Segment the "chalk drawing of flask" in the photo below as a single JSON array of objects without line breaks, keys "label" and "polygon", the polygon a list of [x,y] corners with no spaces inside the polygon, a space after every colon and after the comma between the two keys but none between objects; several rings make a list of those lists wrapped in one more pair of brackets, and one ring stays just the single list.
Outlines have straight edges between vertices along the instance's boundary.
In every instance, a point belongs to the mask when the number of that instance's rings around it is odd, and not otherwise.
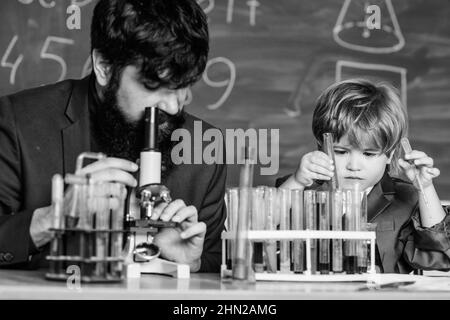
[{"label": "chalk drawing of flask", "polygon": [[336,42],[343,47],[353,50],[377,54],[386,54],[399,51],[404,47],[405,43],[391,0],[371,0],[370,2],[361,0],[345,0],[333,31],[333,37]]}]

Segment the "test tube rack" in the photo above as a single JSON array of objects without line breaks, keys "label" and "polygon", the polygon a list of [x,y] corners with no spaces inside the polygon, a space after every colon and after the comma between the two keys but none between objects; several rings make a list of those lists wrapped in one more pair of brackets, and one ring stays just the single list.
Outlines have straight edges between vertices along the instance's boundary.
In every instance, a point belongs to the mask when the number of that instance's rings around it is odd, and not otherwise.
[{"label": "test tube rack", "polygon": [[[306,270],[302,273],[294,273],[293,271],[285,272],[276,271],[276,273],[264,272],[255,272],[255,281],[281,281],[304,282],[322,282],[367,281],[376,273],[375,262],[375,249],[376,231],[338,231],[316,230],[248,230],[246,236],[249,241],[264,241],[268,240],[277,241],[286,240],[290,241],[295,240],[305,240],[306,246]],[[370,266],[366,273],[358,274],[333,273],[327,274],[312,273],[311,262],[311,239],[341,239],[366,240],[370,241]],[[221,279],[230,278],[232,270],[228,269],[226,262],[226,246],[228,241],[233,241],[236,236],[235,232],[227,231],[222,232],[222,256]]]},{"label": "test tube rack", "polygon": [[[52,178],[52,189],[53,225],[50,229],[55,235],[50,244],[50,254],[46,257],[49,262],[49,270],[46,274],[46,278],[50,280],[66,280],[73,275],[72,271],[77,269],[80,282],[118,282],[128,278],[138,278],[144,273],[152,273],[169,275],[178,278],[189,278],[190,274],[189,266],[165,260],[159,257],[160,253],[159,249],[153,254],[145,257],[137,251],[141,244],[150,246],[149,242],[157,232],[161,223],[153,222],[151,226],[148,219],[133,219],[124,221],[125,211],[125,201],[121,202],[118,208],[113,209],[109,204],[111,188],[119,188],[119,192],[125,193],[124,185],[110,184],[94,180],[88,175],[79,174],[85,160],[99,160],[107,157],[101,153],[84,152],[79,155],[77,159],[75,175],[67,174],[63,179],[61,175],[57,174]],[[64,203],[64,185],[71,185],[73,202],[70,206]],[[144,260],[136,259],[139,253]]]},{"label": "test tube rack", "polygon": [[[122,255],[123,238],[125,233],[123,222],[123,206],[113,209],[109,207],[109,192],[103,189],[112,185],[91,179],[90,175],[79,174],[85,160],[96,160],[105,159],[105,155],[100,153],[83,152],[77,158],[75,175],[66,174],[64,178],[60,174],[55,174],[52,179],[52,198],[53,218],[51,231],[55,233],[50,245],[50,253],[46,258],[49,263],[49,270],[44,277],[50,280],[68,280],[71,276],[79,277],[80,282],[118,282],[124,279],[123,263],[125,259]],[[72,186],[72,202],[65,203],[64,193]],[[119,187],[122,193],[125,187]]]},{"label": "test tube rack", "polygon": [[[49,262],[49,270],[44,277],[50,280],[66,280],[73,275],[71,266],[77,266],[79,269],[80,282],[90,283],[119,282],[124,279],[123,265],[124,261],[124,257],[117,253],[113,253],[113,248],[105,248],[106,252],[103,253],[97,252],[97,243],[98,239],[111,239],[115,237],[122,237],[126,230],[113,230],[109,229],[105,230],[70,228],[51,228],[55,235],[51,245],[57,247],[57,251],[62,254],[51,254],[46,257]],[[108,241],[112,245],[112,241]]]}]

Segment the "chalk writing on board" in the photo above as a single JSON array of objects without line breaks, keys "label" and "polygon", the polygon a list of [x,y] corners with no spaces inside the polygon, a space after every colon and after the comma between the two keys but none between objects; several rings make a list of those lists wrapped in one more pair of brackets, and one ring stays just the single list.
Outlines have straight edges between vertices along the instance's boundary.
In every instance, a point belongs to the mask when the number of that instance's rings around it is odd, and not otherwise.
[{"label": "chalk writing on board", "polygon": [[400,76],[400,95],[403,105],[407,108],[407,69],[401,67],[389,65],[381,64],[369,63],[365,63],[350,61],[339,60],[336,64],[336,82],[343,80],[343,68],[358,70],[363,70],[382,71],[397,74]]},{"label": "chalk writing on board", "polygon": [[[391,0],[373,0],[380,2],[383,6],[379,5],[378,8],[385,8],[384,16],[389,18],[383,19],[381,28],[368,28],[368,18],[366,14],[368,8],[364,9],[360,8],[360,2],[352,0],[345,0],[342,8],[340,12],[335,26],[333,30],[333,37],[336,42],[343,47],[348,49],[365,52],[379,54],[385,54],[399,51],[404,47],[405,43]],[[368,43],[367,41],[371,36],[372,33],[378,37],[379,43]],[[354,14],[361,15],[361,21],[355,21]],[[360,29],[360,37],[355,37]],[[372,10],[374,6],[370,6]]]},{"label": "chalk writing on board", "polygon": [[214,8],[215,4],[215,1],[213,0],[197,0],[197,3],[200,5],[204,4],[206,1],[208,4],[203,10],[205,13],[206,14],[210,13]]},{"label": "chalk writing on board", "polygon": [[[249,22],[251,26],[255,26],[256,24],[256,9],[259,5],[260,7],[260,2],[256,0],[250,0],[245,3],[249,6]],[[233,19],[234,11],[234,0],[228,0],[227,8],[226,21],[228,24],[232,23]]]},{"label": "chalk writing on board", "polygon": [[[231,93],[233,89],[235,83],[236,77],[236,68],[233,62],[227,58],[223,57],[217,57],[208,61],[205,70],[203,74],[203,79],[207,85],[215,88],[226,87],[226,89],[224,93],[221,97],[216,103],[207,105],[208,110],[214,110],[219,108],[227,100]],[[217,64],[224,64],[229,70],[229,77],[227,80],[219,81],[212,81],[208,75],[208,71],[212,66]]]},{"label": "chalk writing on board", "polygon": [[[39,4],[40,3],[42,7],[47,8],[51,8],[55,7],[56,4],[55,1],[51,0],[53,1],[48,2],[44,0],[39,0]],[[25,4],[29,4],[33,3],[34,0],[18,0],[20,3]]]},{"label": "chalk writing on board", "polygon": [[[226,90],[218,101],[212,104],[205,106],[210,110],[215,110],[221,107],[230,95],[234,86],[236,77],[236,68],[233,62],[227,58],[223,57],[217,57],[208,61],[204,72],[202,78],[207,85],[215,88],[226,87]],[[213,81],[209,78],[208,73],[209,68],[218,63],[225,64],[229,70],[229,79],[221,81]],[[184,105],[189,105],[193,99],[193,95],[190,87],[187,92],[187,96]]]},{"label": "chalk writing on board", "polygon": [[14,63],[8,62],[8,59],[10,55],[12,50],[16,43],[18,39],[18,35],[15,35],[12,39],[7,48],[6,51],[1,60],[1,66],[11,68],[10,79],[9,81],[11,85],[15,85],[15,79],[17,70],[19,66],[23,59],[23,54],[20,54],[17,58]]},{"label": "chalk writing on board", "polygon": [[40,56],[43,59],[48,59],[53,60],[59,63],[61,67],[61,72],[59,77],[57,81],[60,81],[64,79],[67,73],[67,65],[63,58],[55,54],[48,52],[50,46],[52,42],[63,44],[73,45],[75,40],[59,37],[49,36],[45,41],[41,51]]},{"label": "chalk writing on board", "polygon": [[[202,78],[207,85],[211,87],[216,88],[226,87],[225,91],[218,101],[212,104],[205,106],[210,110],[214,110],[220,108],[229,97],[233,89],[235,83],[236,77],[236,69],[235,65],[232,61],[227,58],[223,57],[217,57],[208,61],[204,72]],[[229,78],[225,80],[219,81],[215,81],[211,80],[208,74],[209,69],[218,64],[223,64],[228,68],[229,72]],[[90,74],[92,69],[91,57],[89,56],[85,62],[81,74],[82,78]],[[191,89],[188,89],[186,98],[183,105],[189,105],[193,99],[193,95]]]},{"label": "chalk writing on board", "polygon": [[[81,13],[80,8],[92,2],[92,0],[71,0],[71,4],[67,7],[66,12],[69,16],[66,22],[67,28],[70,30],[77,29],[77,30],[81,29]],[[57,3],[54,1],[47,2],[44,0],[38,0],[42,7],[47,8],[54,8]],[[27,5],[32,4],[35,0],[17,0],[21,3]]]},{"label": "chalk writing on board", "polygon": [[260,5],[258,1],[256,0],[250,0],[246,2],[250,9],[249,20],[250,18],[250,24],[251,26],[255,26],[256,24],[256,8]]},{"label": "chalk writing on board", "polygon": [[81,78],[83,78],[90,74],[92,70],[92,59],[90,55],[89,55],[86,61],[83,66],[81,74]]},{"label": "chalk writing on board", "polygon": [[75,5],[81,8],[82,7],[92,2],[94,0],[80,0],[82,1],[76,0],[71,0],[71,5]]},{"label": "chalk writing on board", "polygon": [[232,22],[234,6],[234,0],[228,0],[227,10],[226,21],[227,23],[231,23]]}]

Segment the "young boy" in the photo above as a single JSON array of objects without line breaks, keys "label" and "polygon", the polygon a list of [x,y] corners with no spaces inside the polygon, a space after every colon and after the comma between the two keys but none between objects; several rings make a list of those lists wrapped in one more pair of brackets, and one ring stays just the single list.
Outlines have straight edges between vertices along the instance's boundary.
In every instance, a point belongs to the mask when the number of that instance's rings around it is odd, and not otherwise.
[{"label": "young boy", "polygon": [[[335,165],[340,188],[350,187],[357,181],[368,194],[368,222],[377,222],[376,239],[376,263],[382,273],[408,273],[415,269],[450,269],[450,215],[444,211],[432,182],[440,173],[438,169],[433,167],[433,160],[423,152],[415,150],[400,159],[401,151],[400,139],[407,136],[407,115],[398,97],[390,86],[382,84],[374,84],[366,80],[353,79],[334,84],[327,89],[318,99],[313,117],[312,129],[320,148],[323,143],[322,134],[328,132],[333,133],[334,141],[335,163],[323,151],[315,151],[305,154],[302,158],[298,168],[293,175],[277,180],[277,186],[292,189],[317,189],[320,181],[329,180],[333,177]],[[388,172],[402,171],[410,182],[391,177]],[[415,175],[416,169],[425,194],[421,194]]]}]

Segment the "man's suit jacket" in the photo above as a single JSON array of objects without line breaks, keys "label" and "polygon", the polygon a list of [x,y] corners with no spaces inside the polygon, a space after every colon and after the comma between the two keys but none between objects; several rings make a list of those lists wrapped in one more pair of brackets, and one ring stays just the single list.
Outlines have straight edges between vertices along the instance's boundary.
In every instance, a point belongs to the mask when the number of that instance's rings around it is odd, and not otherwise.
[{"label": "man's suit jacket", "polygon": [[[0,267],[31,267],[42,264],[46,250],[39,250],[34,246],[29,233],[30,222],[34,209],[51,205],[51,178],[55,174],[74,173],[76,157],[82,152],[91,150],[90,125],[88,99],[89,77],[79,80],[69,80],[46,86],[23,91],[12,95],[0,98]],[[220,235],[223,229],[226,216],[224,200],[226,173],[226,165],[222,164],[182,164],[175,167],[164,182],[170,190],[173,199],[183,199],[186,205],[193,205],[198,209],[199,221],[206,222],[207,230],[202,257],[201,271],[219,272],[221,249]],[[194,129],[194,122],[199,119],[186,113],[186,120],[183,126],[192,133]],[[202,131],[213,127],[202,120]]]},{"label": "man's suit jacket", "polygon": [[[386,273],[409,273],[415,269],[427,269],[450,270],[450,214],[447,214],[442,222],[430,228],[421,227],[417,192],[411,183],[391,177],[386,172],[383,177],[373,188],[367,197],[368,207],[368,216],[369,222],[377,223],[376,232],[376,243],[381,261],[382,271]],[[280,186],[289,176],[277,180],[276,185]],[[320,185],[316,183],[307,189],[319,189]]]}]

